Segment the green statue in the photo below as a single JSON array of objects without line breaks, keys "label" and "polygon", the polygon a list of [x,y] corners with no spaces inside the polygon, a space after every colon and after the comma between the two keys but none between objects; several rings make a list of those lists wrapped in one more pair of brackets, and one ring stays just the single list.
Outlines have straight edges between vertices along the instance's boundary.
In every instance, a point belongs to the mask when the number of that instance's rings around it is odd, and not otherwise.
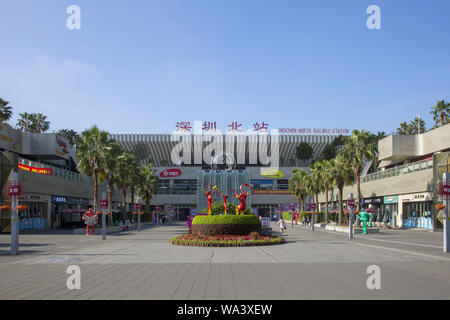
[{"label": "green statue", "polygon": [[371,228],[372,224],[373,215],[367,212],[363,211],[358,213],[357,214],[362,224],[363,232],[364,235],[367,235],[367,223],[369,224],[369,228],[370,226]]}]

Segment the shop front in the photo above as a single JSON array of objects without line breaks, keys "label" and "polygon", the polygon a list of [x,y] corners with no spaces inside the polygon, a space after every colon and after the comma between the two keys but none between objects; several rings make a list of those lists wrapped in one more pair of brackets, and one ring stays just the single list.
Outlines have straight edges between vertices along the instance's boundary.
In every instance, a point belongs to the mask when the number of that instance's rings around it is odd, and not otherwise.
[{"label": "shop front", "polygon": [[63,228],[64,224],[64,216],[65,212],[68,208],[68,201],[67,197],[63,196],[52,195],[51,200],[51,228],[57,229],[59,228]]},{"label": "shop front", "polygon": [[392,226],[399,226],[398,212],[398,203],[399,199],[398,195],[394,195],[390,196],[385,196],[383,200],[382,213],[383,217],[382,218],[382,222],[388,223]]},{"label": "shop front", "polygon": [[44,229],[50,226],[48,209],[48,205],[50,198],[49,196],[37,194],[25,193],[20,199],[20,204],[22,209],[19,213],[19,230],[31,230]]},{"label": "shop front", "polygon": [[433,207],[432,194],[429,192],[425,193],[421,193],[404,195],[400,196],[402,204],[402,226],[405,228],[421,228],[425,229],[434,230],[433,215]]}]

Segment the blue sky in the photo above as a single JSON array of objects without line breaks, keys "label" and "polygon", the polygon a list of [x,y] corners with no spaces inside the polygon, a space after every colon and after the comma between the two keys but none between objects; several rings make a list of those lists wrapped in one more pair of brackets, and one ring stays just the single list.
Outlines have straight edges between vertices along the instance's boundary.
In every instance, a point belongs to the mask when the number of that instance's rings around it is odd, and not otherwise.
[{"label": "blue sky", "polygon": [[[220,0],[109,1],[95,0],[1,0],[0,5],[0,97],[10,101],[16,113],[11,123],[15,125],[18,112],[43,112],[51,122],[51,131],[69,127],[80,131],[95,123],[113,133],[167,133],[173,131],[177,121],[217,121],[218,129],[224,131],[232,121],[238,121],[245,128],[251,128],[253,123],[265,121],[272,128],[340,128],[394,131],[401,121],[412,120],[418,113],[431,125],[430,107],[440,99],[450,100],[450,1],[398,0],[392,1],[338,0]],[[66,25],[66,9],[71,3],[81,7],[81,30],[67,30]],[[366,9],[371,3],[381,7],[381,30],[368,30],[366,26]]]}]

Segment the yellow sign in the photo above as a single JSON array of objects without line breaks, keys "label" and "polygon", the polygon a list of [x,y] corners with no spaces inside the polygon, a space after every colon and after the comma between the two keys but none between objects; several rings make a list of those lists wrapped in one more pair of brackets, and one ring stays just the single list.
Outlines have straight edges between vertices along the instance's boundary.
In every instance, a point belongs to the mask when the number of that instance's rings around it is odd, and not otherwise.
[{"label": "yellow sign", "polygon": [[261,175],[267,177],[277,178],[281,178],[284,177],[284,173],[281,170],[277,169],[264,169],[266,170],[262,170]]}]

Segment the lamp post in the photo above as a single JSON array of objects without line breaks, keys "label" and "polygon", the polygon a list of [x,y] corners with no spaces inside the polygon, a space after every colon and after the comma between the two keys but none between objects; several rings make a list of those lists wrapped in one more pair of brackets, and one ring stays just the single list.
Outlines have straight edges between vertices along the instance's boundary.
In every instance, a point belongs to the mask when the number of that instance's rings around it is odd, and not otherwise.
[{"label": "lamp post", "polygon": [[450,173],[443,173],[443,179],[442,196],[445,201],[444,217],[443,226],[443,252],[449,252],[450,248],[450,239],[449,235],[450,223],[449,217],[450,195]]},{"label": "lamp post", "polygon": [[349,239],[353,239],[353,232],[354,234],[353,225],[353,216],[354,212],[355,202],[353,198],[353,194],[351,192],[347,201],[347,205],[349,209]]},{"label": "lamp post", "polygon": [[18,205],[18,198],[20,194],[21,188],[19,184],[19,174],[16,172],[11,172],[11,182],[8,188],[8,195],[11,199],[11,252],[10,250],[11,255],[17,255],[19,250],[19,230],[18,211],[17,207]]},{"label": "lamp post", "polygon": [[102,197],[100,201],[100,206],[102,213],[102,240],[106,240],[106,209],[108,206],[108,201],[105,192],[102,192]]},{"label": "lamp post", "polygon": [[138,212],[138,231],[141,231],[141,216],[140,218],[141,214],[142,206],[140,198],[138,198],[136,206],[136,208]]},{"label": "lamp post", "polygon": [[316,204],[317,203],[310,203],[311,215],[311,231],[315,231],[314,230],[315,214]]}]

